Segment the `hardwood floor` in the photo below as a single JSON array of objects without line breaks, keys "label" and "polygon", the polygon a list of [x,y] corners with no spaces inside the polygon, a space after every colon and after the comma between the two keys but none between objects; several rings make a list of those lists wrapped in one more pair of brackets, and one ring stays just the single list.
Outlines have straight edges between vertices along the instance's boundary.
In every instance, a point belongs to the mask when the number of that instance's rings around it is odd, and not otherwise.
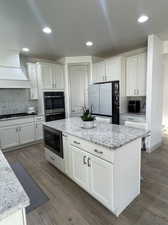
[{"label": "hardwood floor", "polygon": [[167,225],[168,223],[168,137],[164,137],[164,142],[161,148],[150,154],[147,153],[143,153],[142,160],[142,174],[144,178],[141,187],[141,195],[117,218],[110,212],[77,185],[65,176],[45,160],[43,152],[43,146],[40,144],[11,152],[6,153],[5,155],[10,162],[17,161],[21,162],[28,171],[48,196],[50,200],[45,204],[36,209],[27,215],[27,225]]}]

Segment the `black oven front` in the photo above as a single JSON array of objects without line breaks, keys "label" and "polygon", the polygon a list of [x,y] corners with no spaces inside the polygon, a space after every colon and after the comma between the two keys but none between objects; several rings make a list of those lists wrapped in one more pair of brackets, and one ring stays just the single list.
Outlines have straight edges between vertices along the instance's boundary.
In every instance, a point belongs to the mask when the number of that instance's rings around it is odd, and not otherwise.
[{"label": "black oven front", "polygon": [[62,132],[48,127],[47,126],[43,126],[44,140],[45,147],[52,151],[54,153],[62,158],[64,158],[63,151],[63,145],[62,136]]},{"label": "black oven front", "polygon": [[45,116],[46,122],[60,119],[64,119],[65,117],[65,105],[64,96],[64,92],[44,92],[44,102]]}]

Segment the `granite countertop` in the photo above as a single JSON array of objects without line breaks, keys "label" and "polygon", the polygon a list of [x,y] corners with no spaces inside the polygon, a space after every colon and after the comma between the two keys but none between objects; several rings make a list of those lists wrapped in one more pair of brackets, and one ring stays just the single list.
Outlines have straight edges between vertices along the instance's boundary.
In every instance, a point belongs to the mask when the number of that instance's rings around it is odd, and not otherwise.
[{"label": "granite countertop", "polygon": [[142,129],[133,128],[125,126],[111,124],[104,122],[95,121],[95,128],[91,129],[85,129],[81,128],[82,123],[81,119],[77,117],[67,119],[54,121],[44,123],[44,126],[45,125],[51,128],[62,131],[64,133],[81,138],[85,140],[108,148],[114,150],[126,144],[139,138],[147,136],[149,133],[149,131]]},{"label": "granite countertop", "polygon": [[3,116],[0,116],[0,121],[4,121],[13,120],[25,118],[30,117],[34,117],[39,115],[35,113],[34,114],[22,113],[20,115],[18,114],[17,116],[17,113],[15,117],[15,115],[10,117],[4,117],[3,119]]},{"label": "granite countertop", "polygon": [[15,175],[9,164],[5,158],[3,154],[0,149],[0,220],[1,220],[13,213],[17,212],[16,211],[26,207],[30,204],[29,201],[29,199],[23,188]]}]

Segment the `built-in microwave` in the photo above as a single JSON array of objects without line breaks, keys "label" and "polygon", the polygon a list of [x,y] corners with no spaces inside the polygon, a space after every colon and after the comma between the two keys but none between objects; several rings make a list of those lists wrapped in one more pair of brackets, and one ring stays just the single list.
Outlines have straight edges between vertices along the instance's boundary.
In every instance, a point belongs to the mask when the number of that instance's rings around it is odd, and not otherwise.
[{"label": "built-in microwave", "polygon": [[44,143],[45,147],[63,159],[64,157],[63,151],[63,147],[62,132],[51,128],[44,125],[43,127],[44,139]]}]

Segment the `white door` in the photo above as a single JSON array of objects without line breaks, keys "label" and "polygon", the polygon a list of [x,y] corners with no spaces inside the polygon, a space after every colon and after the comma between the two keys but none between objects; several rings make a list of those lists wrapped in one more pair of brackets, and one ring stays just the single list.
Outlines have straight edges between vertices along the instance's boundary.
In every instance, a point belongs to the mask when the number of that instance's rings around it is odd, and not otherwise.
[{"label": "white door", "polygon": [[0,147],[3,149],[9,148],[15,146],[19,145],[19,138],[18,131],[18,127],[14,126],[12,127],[8,127],[0,129]]},{"label": "white door", "polygon": [[138,55],[138,66],[137,81],[137,95],[140,96],[146,96],[146,81],[147,65],[147,57],[146,53],[141,53],[143,54]]},{"label": "white door", "polygon": [[106,81],[112,81],[119,80],[120,82],[121,78],[121,58],[119,57],[113,57],[111,58],[106,60]]},{"label": "white door", "polygon": [[100,90],[100,85],[97,84],[89,86],[88,91],[88,96],[89,106],[90,112],[91,110],[93,114],[98,114],[100,113],[100,109],[99,104],[100,106],[99,102],[100,104],[99,100],[100,92],[99,94]]},{"label": "white door", "polygon": [[82,107],[84,106],[88,106],[88,66],[80,65],[71,65],[70,67],[69,65],[69,70],[70,88],[70,99],[71,113],[73,114],[82,112]]},{"label": "white door", "polygon": [[110,83],[103,83],[105,84],[100,84],[100,100],[99,98],[100,104],[100,114],[105,115],[112,116],[112,84]]},{"label": "white door", "polygon": [[19,130],[20,128],[19,132],[20,144],[24,144],[26,143],[33,142],[35,139],[35,132],[34,123],[30,123],[32,124],[26,124],[20,127]]},{"label": "white door", "polygon": [[43,139],[43,124],[41,123],[36,123],[35,128],[35,138],[36,140],[40,140]]},{"label": "white door", "polygon": [[137,94],[137,80],[136,82],[137,73],[138,57],[136,56],[131,56],[133,57],[128,57],[126,61],[126,92],[127,96],[136,96]]},{"label": "white door", "polygon": [[52,68],[52,64],[42,63],[40,65],[40,71],[41,75],[40,73],[42,85],[43,90],[44,89],[52,89],[53,87],[53,83]]},{"label": "white door", "polygon": [[72,162],[72,179],[78,184],[82,187],[87,190],[89,190],[89,172],[88,170],[89,168],[87,164],[87,153],[73,146],[70,147],[71,152]]},{"label": "white door", "polygon": [[95,198],[101,202],[106,206],[111,209],[113,206],[113,191],[114,193],[113,184],[113,165],[110,163],[96,157],[92,155],[88,154],[88,156],[90,159],[90,192]]}]

